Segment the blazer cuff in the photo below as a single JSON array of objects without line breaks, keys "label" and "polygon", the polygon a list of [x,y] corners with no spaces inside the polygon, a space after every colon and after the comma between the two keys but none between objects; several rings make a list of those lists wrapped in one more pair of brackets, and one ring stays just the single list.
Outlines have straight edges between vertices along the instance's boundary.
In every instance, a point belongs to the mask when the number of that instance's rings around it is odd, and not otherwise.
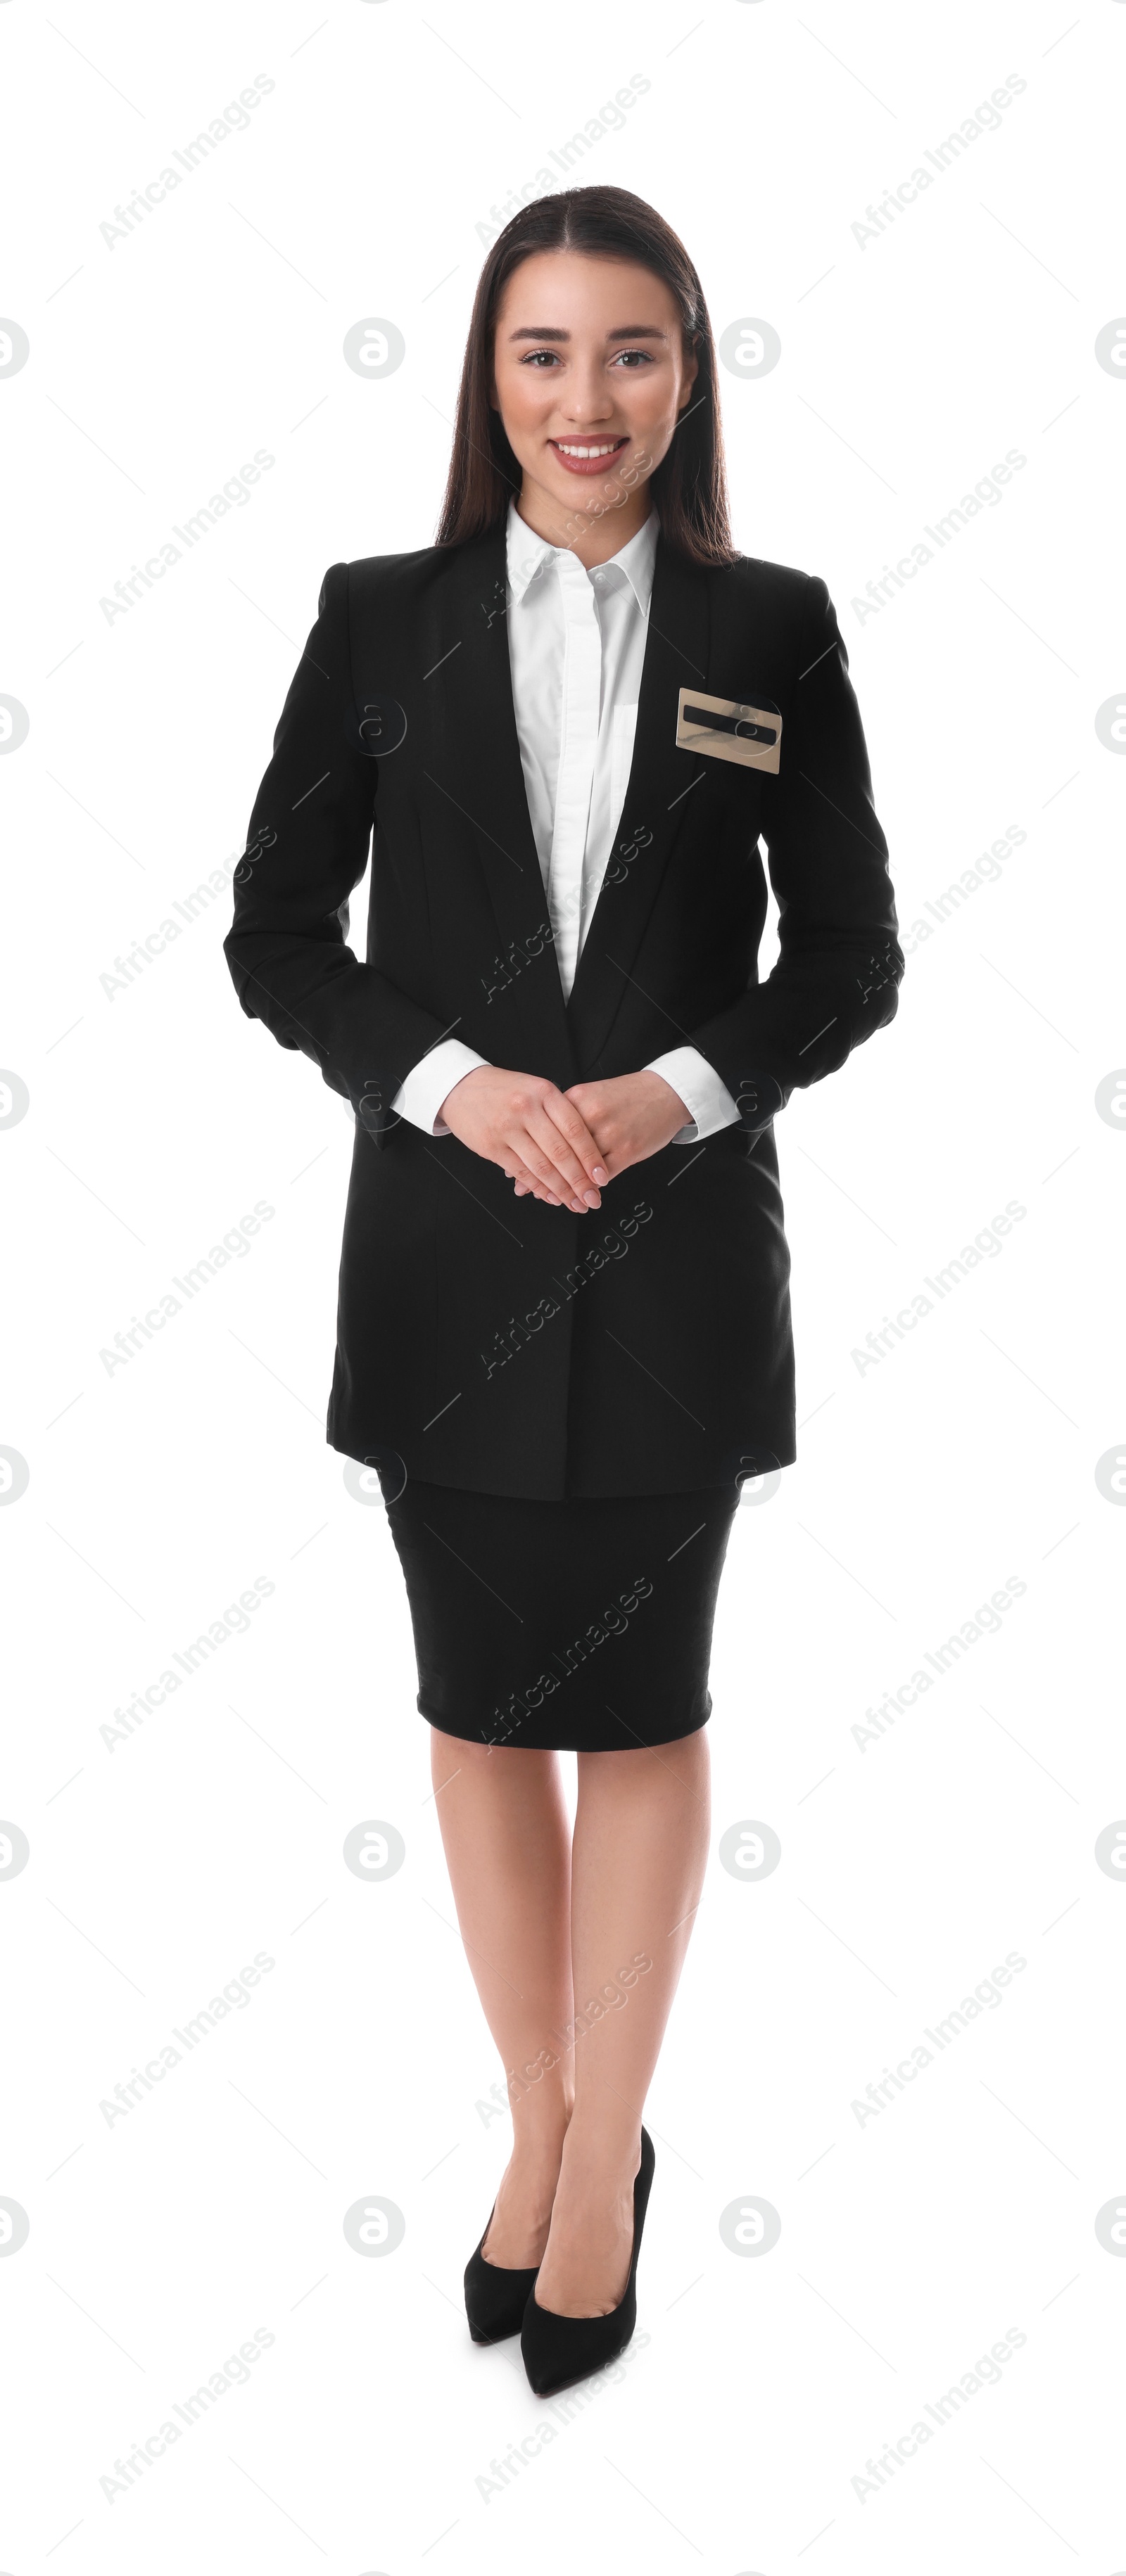
[{"label": "blazer cuff", "polygon": [[653,1060],[643,1069],[656,1071],[673,1087],[690,1111],[690,1122],[676,1133],[671,1141],[684,1144],[703,1139],[740,1120],[740,1112],[737,1104],[715,1070],[694,1046],[682,1046]]},{"label": "blazer cuff", "polygon": [[488,1060],[454,1037],[440,1042],[426,1053],[405,1077],[391,1103],[391,1110],[433,1136],[447,1135],[452,1131],[438,1118],[441,1107],[454,1085],[471,1071],[486,1064]]}]

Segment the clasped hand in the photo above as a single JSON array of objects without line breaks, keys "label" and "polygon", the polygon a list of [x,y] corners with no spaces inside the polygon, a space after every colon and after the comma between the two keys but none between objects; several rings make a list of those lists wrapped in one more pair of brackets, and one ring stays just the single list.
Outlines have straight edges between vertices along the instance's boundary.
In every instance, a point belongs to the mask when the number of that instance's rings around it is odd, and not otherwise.
[{"label": "clasped hand", "polygon": [[542,1202],[582,1215],[601,1206],[600,1189],[632,1165],[661,1150],[689,1120],[690,1112],[669,1083],[651,1070],[574,1086],[564,1093],[546,1079],[483,1065],[468,1073],[449,1093],[439,1114],[447,1127],[473,1152],[499,1165],[514,1184],[516,1196],[531,1195]]}]

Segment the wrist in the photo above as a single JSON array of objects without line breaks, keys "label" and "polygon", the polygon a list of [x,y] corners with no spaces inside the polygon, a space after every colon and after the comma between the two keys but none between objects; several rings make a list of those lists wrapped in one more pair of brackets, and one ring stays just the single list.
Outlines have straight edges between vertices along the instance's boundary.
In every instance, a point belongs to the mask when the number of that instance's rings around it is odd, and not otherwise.
[{"label": "wrist", "polygon": [[643,1078],[657,1086],[657,1095],[668,1109],[669,1115],[675,1116],[676,1128],[692,1123],[692,1112],[681,1096],[665,1076],[647,1068]]},{"label": "wrist", "polygon": [[457,1100],[478,1071],[483,1070],[479,1065],[461,1076],[445,1096],[437,1111],[437,1120],[448,1124],[448,1112],[451,1103]]}]

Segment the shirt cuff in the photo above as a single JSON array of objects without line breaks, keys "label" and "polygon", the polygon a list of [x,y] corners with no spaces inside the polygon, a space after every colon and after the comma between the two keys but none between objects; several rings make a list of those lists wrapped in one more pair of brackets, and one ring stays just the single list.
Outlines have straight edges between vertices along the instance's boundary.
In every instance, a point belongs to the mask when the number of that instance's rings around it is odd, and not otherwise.
[{"label": "shirt cuff", "polygon": [[471,1071],[486,1064],[487,1060],[460,1041],[450,1037],[430,1049],[408,1073],[391,1102],[391,1109],[433,1136],[447,1135],[452,1131],[438,1118],[441,1106],[456,1083]]},{"label": "shirt cuff", "polygon": [[690,1123],[678,1130],[671,1142],[685,1144],[703,1139],[740,1120],[738,1105],[714,1069],[696,1048],[684,1045],[655,1059],[644,1069],[658,1073],[670,1084],[684,1102],[690,1113]]}]

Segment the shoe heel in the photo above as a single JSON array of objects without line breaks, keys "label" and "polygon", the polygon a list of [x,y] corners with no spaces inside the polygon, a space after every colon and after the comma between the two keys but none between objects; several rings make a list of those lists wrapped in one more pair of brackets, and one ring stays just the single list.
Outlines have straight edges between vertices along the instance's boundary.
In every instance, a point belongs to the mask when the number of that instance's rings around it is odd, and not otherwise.
[{"label": "shoe heel", "polygon": [[465,2269],[464,2284],[465,2307],[471,2336],[475,2342],[488,2345],[497,2343],[520,2333],[524,2311],[538,2275],[538,2268],[507,2269],[485,2261],[482,2249],[493,2216],[491,2211],[489,2221]]}]

